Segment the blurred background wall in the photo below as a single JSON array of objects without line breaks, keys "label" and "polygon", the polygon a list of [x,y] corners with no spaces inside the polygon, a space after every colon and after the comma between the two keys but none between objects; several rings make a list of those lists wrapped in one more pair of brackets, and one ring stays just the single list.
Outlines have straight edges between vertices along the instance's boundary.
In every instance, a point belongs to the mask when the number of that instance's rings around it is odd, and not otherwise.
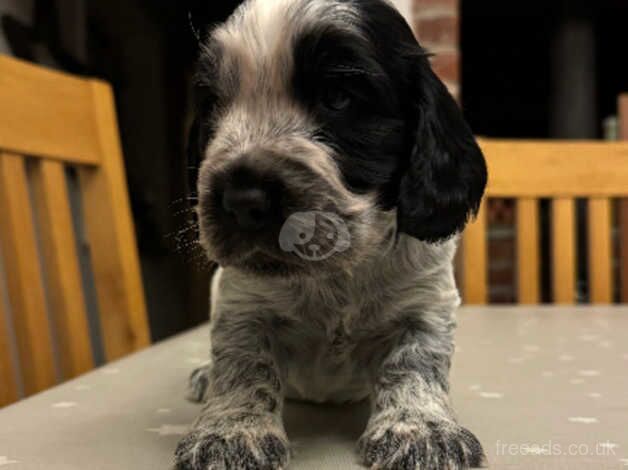
[{"label": "blurred background wall", "polygon": [[[32,1],[28,0],[4,0],[0,4],[0,15],[8,15],[23,22],[30,24],[32,16]],[[11,53],[11,47],[8,42],[5,34],[0,34],[0,53],[4,53],[6,54]]]},{"label": "blurred background wall", "polygon": [[[159,339],[207,319],[207,266],[192,248],[186,187],[185,141],[190,118],[190,78],[198,46],[188,18],[202,34],[207,25],[225,19],[239,2],[233,0],[0,0],[0,51],[78,74],[100,76],[115,87],[120,126],[152,329],[154,339]],[[628,2],[621,0],[530,0],[526,2],[504,2],[500,0],[394,0],[415,30],[423,45],[437,55],[432,60],[435,70],[458,99],[475,132],[484,136],[530,138],[604,138],[604,121],[612,134],[617,94],[628,89],[628,62],[623,57],[628,39]],[[508,302],[514,299],[514,204],[505,199],[491,204],[490,258],[491,302]],[[580,256],[580,285],[586,286],[586,256]],[[578,294],[583,301],[588,295],[584,286]],[[545,225],[543,245],[547,251],[548,237]],[[580,245],[584,247],[586,234],[581,230]]]}]

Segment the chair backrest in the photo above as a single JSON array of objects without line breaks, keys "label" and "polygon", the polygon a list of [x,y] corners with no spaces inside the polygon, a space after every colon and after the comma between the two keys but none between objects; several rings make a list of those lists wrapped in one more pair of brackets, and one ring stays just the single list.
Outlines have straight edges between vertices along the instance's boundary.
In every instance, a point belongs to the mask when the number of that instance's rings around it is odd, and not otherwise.
[{"label": "chair backrest", "polygon": [[[628,199],[624,199],[619,202],[618,216],[619,220],[619,257],[621,261],[620,266],[620,289],[621,301],[628,304]],[[628,94],[621,94],[618,101],[619,119],[619,139],[628,141]]]},{"label": "chair backrest", "polygon": [[588,224],[587,228],[590,298],[592,303],[611,303],[613,299],[614,274],[612,264],[612,210],[611,199],[628,197],[628,143],[615,142],[555,141],[516,141],[481,139],[480,144],[486,156],[490,175],[486,196],[477,220],[470,224],[463,235],[462,276],[465,303],[485,304],[488,300],[487,224],[486,198],[514,198],[516,202],[516,277],[519,303],[532,304],[540,302],[540,249],[539,198],[551,199],[550,245],[552,298],[554,303],[569,304],[575,302],[577,257],[576,238],[576,198],[586,198],[588,206]]},{"label": "chair backrest", "polygon": [[[63,74],[0,55],[0,222],[0,406],[41,390],[91,369],[95,363],[93,338],[97,335],[102,346],[105,361],[115,359],[149,344],[149,329],[116,119],[112,90],[106,83]],[[90,322],[86,299],[90,288],[95,288],[96,334]],[[70,194],[69,173],[77,179],[77,198]],[[78,199],[81,227],[79,232],[75,199]],[[85,264],[94,285],[87,287]]]}]

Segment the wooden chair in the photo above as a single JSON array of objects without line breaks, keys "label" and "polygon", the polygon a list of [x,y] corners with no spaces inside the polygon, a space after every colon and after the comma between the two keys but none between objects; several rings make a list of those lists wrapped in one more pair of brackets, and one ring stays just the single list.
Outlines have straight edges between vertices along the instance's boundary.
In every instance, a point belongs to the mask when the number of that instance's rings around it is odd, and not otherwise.
[{"label": "wooden chair", "polygon": [[[533,304],[540,302],[539,210],[538,203],[540,198],[551,198],[551,268],[553,302],[563,304],[575,303],[576,285],[576,233],[575,198],[586,198],[588,205],[588,263],[591,303],[611,303],[613,299],[613,284],[611,229],[611,198],[628,197],[628,143],[613,142],[541,141],[515,141],[484,139],[479,142],[487,158],[490,175],[486,198],[515,198],[517,215],[516,232],[516,266],[518,303]],[[475,222],[470,224],[463,235],[462,276],[465,302],[471,304],[485,304],[488,300],[486,200]]]},{"label": "wooden chair", "polygon": [[116,359],[149,344],[149,332],[134,231],[132,223],[112,91],[109,85],[101,81],[79,78],[39,67],[0,55],[0,272],[0,285],[0,325],[0,406],[41,390],[93,368],[94,358],[86,304],[86,290],[66,177],[66,168],[74,168],[78,177],[84,224],[97,302],[100,333],[106,360]]}]

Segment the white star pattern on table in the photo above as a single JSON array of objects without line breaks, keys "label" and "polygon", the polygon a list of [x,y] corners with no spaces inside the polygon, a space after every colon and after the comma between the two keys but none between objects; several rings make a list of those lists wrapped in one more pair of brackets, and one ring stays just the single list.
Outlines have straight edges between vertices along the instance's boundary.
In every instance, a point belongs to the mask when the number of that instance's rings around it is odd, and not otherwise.
[{"label": "white star pattern on table", "polygon": [[0,456],[0,466],[8,465],[12,464],[19,463],[18,461],[9,459],[8,457],[4,456]]},{"label": "white star pattern on table", "polygon": [[574,423],[591,424],[598,423],[599,421],[597,418],[593,417],[568,417],[569,421]]},{"label": "white star pattern on table", "polygon": [[78,403],[74,402],[59,402],[52,405],[53,408],[59,408],[59,409],[76,407]]},{"label": "white star pattern on table", "polygon": [[575,359],[574,356],[568,354],[564,354],[558,357],[559,360],[565,362],[573,361]]},{"label": "white star pattern on table", "polygon": [[583,334],[578,337],[579,340],[587,342],[591,342],[596,340],[599,339],[599,335],[593,334]]},{"label": "white star pattern on table", "polygon": [[189,430],[189,425],[177,425],[163,424],[157,428],[150,428],[146,431],[159,434],[160,436],[183,435]]},{"label": "white star pattern on table", "polygon": [[601,398],[602,396],[602,394],[598,392],[592,392],[588,394],[589,397],[594,398]]},{"label": "white star pattern on table", "polygon": [[164,414],[171,413],[172,410],[169,408],[160,408],[155,411],[160,414]]},{"label": "white star pattern on table", "polygon": [[624,466],[628,466],[628,458],[621,458],[623,459],[619,459],[619,462],[623,464]]},{"label": "white star pattern on table", "polygon": [[582,376],[587,377],[599,376],[600,374],[600,372],[596,370],[581,370],[577,372],[579,373],[578,374]]},{"label": "white star pattern on table", "polygon": [[480,394],[479,394],[482,398],[491,399],[499,399],[503,398],[503,394],[502,393],[494,392],[480,392]]},{"label": "white star pattern on table", "polygon": [[190,357],[192,358],[187,358],[186,361],[187,363],[195,365],[203,364],[205,361],[204,359],[195,357]]}]

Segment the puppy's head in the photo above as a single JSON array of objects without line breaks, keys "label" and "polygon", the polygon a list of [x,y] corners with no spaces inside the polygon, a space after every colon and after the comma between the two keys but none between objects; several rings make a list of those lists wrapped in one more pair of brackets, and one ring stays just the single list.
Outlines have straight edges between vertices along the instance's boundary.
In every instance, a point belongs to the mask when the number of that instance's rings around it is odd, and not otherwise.
[{"label": "puppy's head", "polygon": [[214,29],[203,46],[196,77],[197,115],[191,135],[191,164],[200,166],[197,180],[201,241],[211,257],[220,263],[267,275],[317,274],[347,268],[375,251],[398,230],[428,243],[446,239],[462,229],[479,205],[487,179],[483,156],[452,97],[431,70],[427,55],[400,14],[384,0],[251,0],[243,4],[226,23]]}]

